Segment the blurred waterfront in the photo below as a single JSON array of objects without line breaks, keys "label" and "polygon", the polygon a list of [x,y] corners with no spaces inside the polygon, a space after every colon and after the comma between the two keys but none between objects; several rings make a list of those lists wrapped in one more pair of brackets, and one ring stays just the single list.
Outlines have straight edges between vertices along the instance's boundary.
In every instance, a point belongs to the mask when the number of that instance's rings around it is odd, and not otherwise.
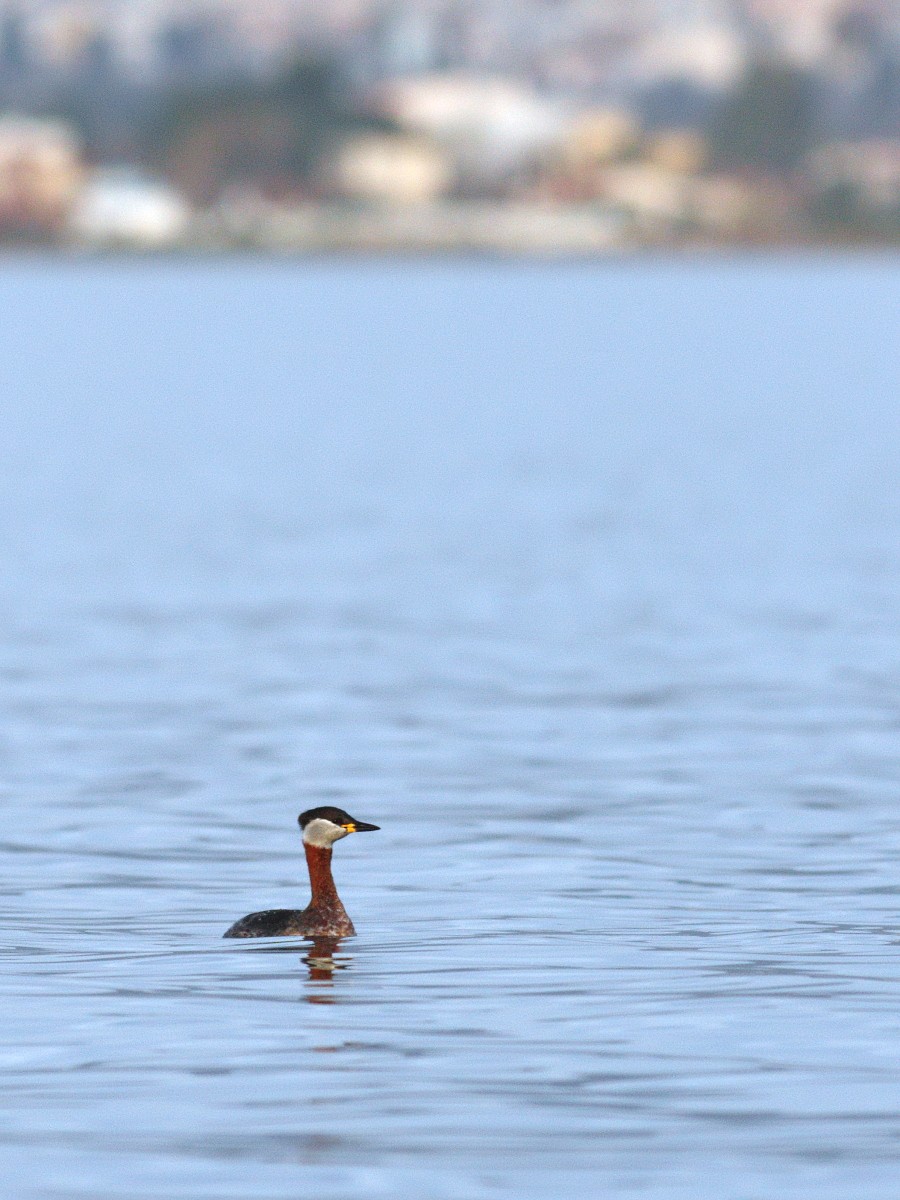
[{"label": "blurred waterfront", "polygon": [[604,3],[476,0],[270,0],[261,8],[247,0],[146,0],[85,5],[68,0],[1,0],[0,5],[0,243],[89,249],[456,250],[588,255],[647,246],[812,245],[892,245],[900,242],[900,15],[888,0],[610,0]]},{"label": "blurred waterfront", "polygon": [[[568,1195],[665,1200],[895,1200],[900,1156],[898,865],[900,858],[900,509],[895,266],[874,258],[814,260],[630,262],[573,265],[514,263],[8,261],[0,277],[5,404],[0,409],[0,797],[3,805],[0,1156],[6,1191],[17,1200],[383,1200],[553,1200]],[[223,929],[245,911],[305,901],[297,811],[336,802],[383,830],[337,847],[336,877],[360,935],[340,945],[223,943]]]}]

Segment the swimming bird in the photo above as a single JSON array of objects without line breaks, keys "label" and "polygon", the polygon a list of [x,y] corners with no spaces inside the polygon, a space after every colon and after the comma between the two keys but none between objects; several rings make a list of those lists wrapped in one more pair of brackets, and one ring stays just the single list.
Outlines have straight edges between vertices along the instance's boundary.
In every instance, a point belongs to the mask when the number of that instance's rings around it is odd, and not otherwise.
[{"label": "swimming bird", "polygon": [[232,924],[223,937],[258,937],[303,936],[342,937],[355,935],[355,929],[338,895],[331,872],[332,845],[350,833],[379,830],[377,825],[358,821],[339,808],[324,805],[301,813],[298,819],[302,832],[311,885],[311,902],[304,910],[278,909],[252,913]]}]

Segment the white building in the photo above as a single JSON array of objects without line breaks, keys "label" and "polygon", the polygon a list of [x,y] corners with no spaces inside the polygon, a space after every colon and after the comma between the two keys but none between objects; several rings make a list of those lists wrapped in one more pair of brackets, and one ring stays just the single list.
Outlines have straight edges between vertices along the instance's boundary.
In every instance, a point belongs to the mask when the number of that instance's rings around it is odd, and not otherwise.
[{"label": "white building", "polygon": [[128,246],[138,249],[161,249],[177,245],[186,236],[192,212],[182,197],[165,183],[150,179],[127,167],[99,170],[84,188],[72,210],[69,222],[69,232],[78,242],[90,246]]},{"label": "white building", "polygon": [[538,95],[526,86],[507,79],[464,73],[443,73],[392,81],[383,87],[377,100],[382,111],[405,129],[426,136],[441,145],[451,153],[463,175],[500,178],[542,153],[557,142],[568,119],[566,107]]},{"label": "white building", "polygon": [[51,234],[58,232],[72,203],[82,179],[81,149],[75,132],[65,123],[24,117],[7,116],[0,118],[0,230],[6,233]]},{"label": "white building", "polygon": [[447,155],[425,139],[406,135],[370,134],[348,140],[338,151],[328,173],[331,187],[346,197],[367,202],[404,205],[434,202],[448,192],[453,179],[453,170]]}]

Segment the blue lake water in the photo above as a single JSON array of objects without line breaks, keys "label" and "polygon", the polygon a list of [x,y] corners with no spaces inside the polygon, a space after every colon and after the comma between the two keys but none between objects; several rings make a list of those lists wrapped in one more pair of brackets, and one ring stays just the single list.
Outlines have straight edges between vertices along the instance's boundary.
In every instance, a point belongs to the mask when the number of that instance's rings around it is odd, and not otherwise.
[{"label": "blue lake water", "polygon": [[[0,272],[0,550],[0,802],[2,809],[0,1152],[5,1190],[18,1200],[555,1199],[566,1195],[733,1200],[894,1200],[900,1177],[900,378],[896,260],[801,259],[532,265],[486,263],[6,262]],[[222,942],[228,924],[253,909],[306,904],[298,811],[335,803],[383,831],[337,845],[334,873],[359,935],[333,947],[289,940]]]}]

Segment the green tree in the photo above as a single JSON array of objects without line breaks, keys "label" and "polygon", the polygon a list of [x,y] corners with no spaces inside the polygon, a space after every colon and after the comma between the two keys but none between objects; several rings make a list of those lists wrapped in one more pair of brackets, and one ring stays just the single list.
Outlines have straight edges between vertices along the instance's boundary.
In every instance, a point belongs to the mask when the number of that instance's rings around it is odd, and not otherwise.
[{"label": "green tree", "polygon": [[299,186],[311,181],[321,157],[348,131],[364,122],[354,114],[339,71],[328,61],[303,60],[273,79],[264,81],[241,80],[212,88],[184,91],[171,99],[146,135],[147,158],[195,201],[208,204],[230,184],[253,183],[264,187]]},{"label": "green tree", "polygon": [[816,133],[815,86],[807,73],[788,64],[759,62],[749,67],[730,94],[726,96],[713,123],[711,138],[715,159],[720,166],[731,169],[752,168],[786,175],[796,168],[814,144]]}]

